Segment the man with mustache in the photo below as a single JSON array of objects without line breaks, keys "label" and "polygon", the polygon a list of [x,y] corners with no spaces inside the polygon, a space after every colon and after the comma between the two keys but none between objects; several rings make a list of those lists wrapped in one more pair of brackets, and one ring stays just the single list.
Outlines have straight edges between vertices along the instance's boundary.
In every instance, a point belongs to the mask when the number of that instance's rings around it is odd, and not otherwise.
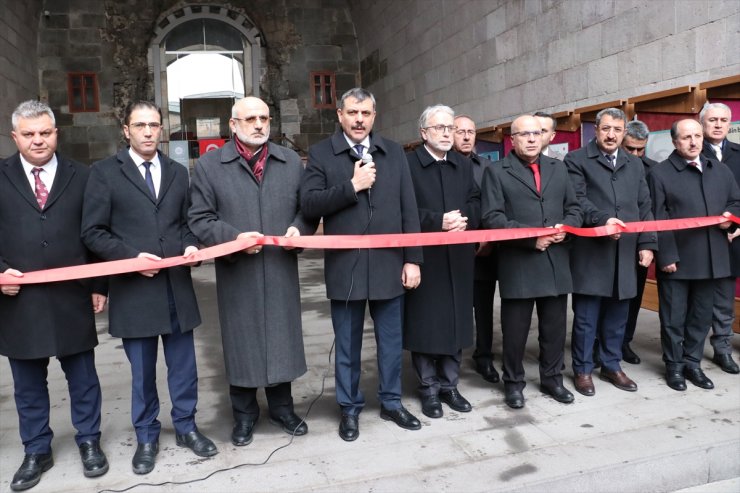
[{"label": "man with mustache", "polygon": [[[366,304],[374,321],[379,379],[378,397],[381,406],[380,417],[408,430],[419,430],[422,424],[401,404],[401,371],[403,296],[406,289],[416,289],[421,281],[419,265],[423,260],[421,248],[325,249],[325,275],[327,296],[331,301],[331,312],[336,344],[335,376],[336,382],[336,398],[342,413],[338,434],[345,441],[355,441],[359,435],[359,415],[365,404],[364,396],[359,386],[361,367],[361,352]],[[393,233],[418,233],[420,229],[418,211],[407,162],[401,146],[372,132],[376,111],[375,97],[363,88],[355,88],[344,93],[339,102],[337,113],[341,129],[332,136],[310,147],[307,166],[301,188],[301,210],[306,217],[316,219],[323,217],[324,233],[362,235]],[[362,157],[371,158],[372,162],[365,163]]]},{"label": "man with mustache", "polygon": [[[740,274],[740,240],[736,240],[740,233],[740,229],[736,229],[733,233],[728,234],[731,254],[731,276],[717,280],[713,313],[711,344],[714,350],[713,362],[727,373],[736,374],[740,373],[740,369],[732,357],[732,342],[733,332],[732,327],[735,316],[735,301],[736,279]],[[716,159],[729,167],[735,178],[736,182],[740,184],[740,144],[727,140],[732,116],[730,108],[722,103],[706,103],[700,113],[700,122],[703,126],[704,136],[702,154],[708,158]]]},{"label": "man with mustache", "polygon": [[[473,288],[475,249],[473,244],[423,246],[424,264],[420,267],[424,282],[419,288],[407,293],[404,310],[404,348],[411,352],[412,363],[419,383],[418,391],[420,395],[423,413],[430,418],[439,418],[443,416],[441,401],[457,412],[471,412],[472,406],[458,391],[459,374],[463,348],[473,344]],[[456,232],[478,228],[480,213],[480,191],[474,179],[471,162],[452,150],[454,130],[454,112],[449,106],[435,105],[425,109],[419,120],[419,131],[424,143],[407,155],[417,201],[421,232]]]},{"label": "man with mustache", "polygon": [[[727,244],[726,231],[732,225],[728,220],[717,226],[658,232],[659,249],[656,260],[663,359],[666,366],[666,384],[676,391],[686,390],[686,379],[702,389],[714,389],[713,381],[707,378],[700,367],[706,336],[712,320],[713,299],[717,280],[730,277],[730,254]],[[674,123],[671,128],[671,136],[675,149],[668,159],[655,166],[649,176],[655,219],[669,219],[714,216],[740,213],[740,190],[729,168],[715,159],[701,155],[703,139],[701,125],[693,119],[684,119]]]},{"label": "man with mustache", "polygon": [[[636,391],[638,386],[620,368],[621,350],[630,302],[637,294],[637,265],[648,266],[657,247],[655,233],[625,234],[616,233],[608,237],[593,238],[575,237],[570,258],[573,281],[572,309],[574,314],[572,336],[572,362],[576,390],[587,397],[596,394],[591,375],[594,368],[593,351],[594,341],[598,331],[602,364],[600,377],[621,390]],[[626,115],[618,108],[605,108],[596,115],[596,137],[585,146],[567,154],[564,159],[582,210],[584,227],[611,225],[623,226],[625,222],[652,220],[651,202],[641,160],[619,149],[625,132]]]},{"label": "man with mustache", "polygon": [[[294,413],[291,382],[306,372],[301,320],[300,291],[296,250],[289,248],[251,246],[243,252],[216,259],[216,272],[220,326],[234,422],[231,440],[235,446],[249,445],[260,412],[257,397],[258,387],[264,387],[269,409],[270,421],[292,435],[304,435],[309,431],[306,423]],[[190,228],[205,246],[211,246],[240,238],[267,235],[294,237],[313,233],[318,223],[305,220],[299,208],[299,186],[304,170],[300,158],[294,151],[268,141],[270,133],[270,110],[266,103],[257,97],[246,97],[234,103],[229,124],[234,138],[225,145],[202,156],[196,164],[191,187]]]},{"label": "man with mustache", "polygon": [[[193,331],[201,322],[189,266],[179,266],[160,271],[155,267],[136,273],[112,276],[110,282],[109,333],[121,340],[132,371],[132,395],[131,412],[138,445],[131,462],[134,474],[147,474],[153,470],[158,452],[161,426],[158,417],[160,407],[156,383],[156,366],[160,336],[168,369],[167,380],[172,406],[171,414],[178,446],[190,448],[199,457],[209,457],[219,453],[214,443],[198,431],[195,421],[196,406],[198,400],[197,373]],[[93,164],[85,192],[82,216],[82,237],[87,247],[103,260],[116,260],[139,257],[153,260],[180,255],[187,256],[197,251],[198,240],[187,227],[188,173],[184,167],[157,150],[162,132],[161,110],[149,101],[131,102],[125,110],[123,132],[130,145],[113,156]]]}]

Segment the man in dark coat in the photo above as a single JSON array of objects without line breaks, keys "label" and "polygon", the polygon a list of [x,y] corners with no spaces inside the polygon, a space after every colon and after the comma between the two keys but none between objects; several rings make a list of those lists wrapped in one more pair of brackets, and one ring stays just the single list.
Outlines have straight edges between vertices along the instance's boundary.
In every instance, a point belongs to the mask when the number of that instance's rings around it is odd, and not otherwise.
[{"label": "man in dark coat", "polygon": [[[630,302],[628,319],[622,344],[622,360],[631,364],[639,364],[642,360],[633,350],[630,345],[634,337],[639,312],[641,308],[643,294],[648,272],[648,267],[643,266],[638,263],[637,270],[637,295]],[[651,169],[657,162],[647,157],[645,151],[650,130],[644,122],[638,120],[634,120],[627,123],[625,127],[625,135],[621,147],[625,151],[640,159],[644,168],[646,178]]]},{"label": "man in dark coat", "polygon": [[[421,428],[421,423],[401,404],[401,370],[403,299],[404,290],[417,288],[420,282],[419,264],[423,261],[421,248],[380,248],[376,249],[325,250],[325,278],[336,342],[336,397],[342,411],[339,434],[346,441],[355,440],[359,435],[358,415],[366,403],[359,386],[365,307],[368,303],[375,327],[379,373],[378,397],[381,403],[381,418],[393,421],[402,428],[414,430]],[[310,147],[307,167],[301,187],[301,210],[306,218],[315,219],[323,217],[324,234],[349,234],[418,233],[420,229],[418,213],[407,163],[402,148],[397,144],[371,133],[376,112],[374,95],[364,89],[354,88],[342,95],[337,112],[342,131]],[[361,157],[371,158],[372,162],[365,164]]]},{"label": "man in dark coat", "polygon": [[159,272],[154,265],[159,258],[181,255],[187,256],[197,251],[197,240],[187,227],[188,175],[185,168],[157,151],[161,133],[161,111],[153,103],[141,101],[129,104],[126,108],[123,131],[131,146],[93,165],[85,193],[82,224],[83,242],[104,261],[139,257],[153,260],[151,270],[111,277],[110,284],[109,330],[111,335],[121,338],[132,372],[132,417],[138,443],[132,462],[135,474],[145,474],[154,469],[161,426],[158,420],[159,402],[156,385],[156,362],[160,335],[168,370],[168,383],[177,445],[190,448],[198,456],[207,457],[217,454],[216,445],[197,430],[194,417],[197,401],[197,373],[192,330],[201,322],[189,269],[186,265]]},{"label": "man in dark coat", "polygon": [[[476,336],[473,357],[476,371],[488,382],[497,383],[500,377],[493,363],[494,357],[493,348],[494,314],[494,299],[497,277],[497,242],[487,242],[476,246],[476,251],[474,271],[473,300]],[[476,130],[475,122],[469,117],[465,115],[457,115],[454,120],[456,128],[453,138],[453,148],[471,161],[476,184],[480,187],[485,168],[493,164],[490,160],[480,156],[475,152]]]},{"label": "man in dark coat", "polygon": [[[53,466],[51,444],[53,433],[49,425],[50,404],[47,382],[49,357],[57,357],[68,382],[72,417],[85,477],[95,477],[105,474],[110,466],[100,446],[101,390],[95,367],[94,348],[98,342],[93,312],[100,313],[106,304],[105,283],[86,281],[69,281],[24,286],[8,284],[0,286],[0,354],[8,357],[13,378],[15,402],[19,420],[19,430],[25,451],[24,461],[9,484],[13,491],[29,489],[39,483],[42,473]],[[79,238],[83,193],[89,174],[87,167],[56,154],[57,136],[54,114],[48,106],[37,101],[25,101],[12,114],[12,135],[19,152],[0,164],[0,272],[22,278],[22,272],[85,264],[89,259],[89,253]]]},{"label": "man in dark coat", "polygon": [[[711,344],[714,350],[713,360],[723,371],[733,374],[740,374],[740,369],[732,357],[732,342],[733,332],[732,328],[735,317],[735,301],[736,279],[740,274],[740,240],[733,241],[740,233],[740,227],[728,235],[730,252],[731,276],[717,280],[713,312]],[[704,136],[702,154],[708,158],[715,159],[723,163],[729,167],[737,183],[740,184],[740,144],[728,141],[727,137],[732,117],[730,108],[722,103],[707,103],[700,112],[700,122],[702,123]]]},{"label": "man in dark coat", "polygon": [[[525,386],[523,361],[526,343],[530,327],[533,307],[537,306],[540,350],[539,367],[541,390],[561,403],[571,403],[575,398],[563,385],[564,349],[566,336],[567,296],[572,290],[568,242],[564,243],[565,233],[555,233],[550,235],[529,239],[499,242],[499,278],[501,298],[501,316],[503,336],[503,378],[505,386],[505,402],[509,407],[520,408],[524,406],[523,390]],[[513,121],[511,129],[512,151],[503,159],[487,169],[482,186],[482,226],[491,229],[504,228],[581,226],[582,216],[568,172],[563,162],[541,154],[541,126],[535,116],[522,116]]]},{"label": "man in dark coat", "polygon": [[[223,347],[235,425],[232,434],[232,443],[238,446],[249,445],[259,414],[257,387],[265,387],[271,421],[290,434],[303,435],[309,432],[306,423],[294,413],[291,382],[306,372],[301,320],[300,290],[296,249],[254,246],[244,252],[216,259],[218,302]],[[267,141],[270,134],[270,109],[260,98],[248,97],[235,102],[229,124],[235,137],[223,147],[201,156],[196,164],[191,188],[190,229],[204,245],[211,246],[241,238],[265,234],[292,237],[314,233],[317,223],[305,221],[299,209],[299,187],[304,168],[299,156],[294,151]]]},{"label": "man in dark coat", "polygon": [[[621,370],[620,363],[625,327],[629,311],[629,300],[636,296],[636,265],[649,266],[657,246],[655,233],[617,234],[608,237],[594,238],[574,237],[571,255],[571,270],[574,286],[572,305],[574,314],[572,338],[572,356],[576,390],[586,396],[594,396],[595,390],[591,375],[594,367],[593,344],[598,330],[601,351],[602,366],[600,377],[622,390],[637,391],[637,385]],[[596,115],[596,138],[583,147],[567,154],[564,159],[583,213],[583,227],[622,225],[626,222],[652,220],[651,202],[642,163],[635,157],[619,149],[624,133],[626,118],[621,110],[607,107]]]},{"label": "man in dark coat", "polygon": [[[682,391],[686,389],[685,378],[703,389],[713,389],[713,383],[704,374],[700,367],[706,336],[711,325],[713,300],[717,280],[730,277],[730,255],[725,231],[732,225],[728,220],[717,227],[697,228],[662,232],[658,233],[659,249],[656,260],[663,359],[666,365],[666,382],[671,389]],[[700,156],[702,148],[702,126],[692,118],[675,122],[671,129],[671,137],[676,150],[652,170],[649,178],[655,216],[657,220],[725,215],[740,213],[740,189],[728,167],[714,159]]]},{"label": "man in dark coat", "polygon": [[[416,289],[407,293],[404,310],[404,349],[411,351],[412,363],[418,380],[423,414],[432,418],[443,417],[441,401],[457,412],[468,412],[473,408],[458,390],[458,386],[462,349],[472,344],[473,314],[473,283],[475,247],[471,244],[423,246],[424,262],[420,269],[424,282]],[[414,188],[422,232],[462,231],[478,228],[480,213],[480,191],[474,180],[471,162],[452,150],[454,129],[454,111],[447,106],[435,105],[425,109],[419,120],[420,133],[424,143],[408,154],[407,158]]]}]

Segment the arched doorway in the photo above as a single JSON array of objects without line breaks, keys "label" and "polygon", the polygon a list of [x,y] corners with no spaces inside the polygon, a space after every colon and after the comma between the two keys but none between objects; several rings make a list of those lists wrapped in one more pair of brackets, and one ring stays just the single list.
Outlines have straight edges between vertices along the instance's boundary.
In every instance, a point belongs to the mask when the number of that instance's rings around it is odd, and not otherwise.
[{"label": "arched doorway", "polygon": [[155,101],[162,109],[164,122],[163,149],[174,159],[190,168],[202,152],[220,144],[229,137],[228,121],[232,104],[237,98],[259,93],[261,36],[250,20],[242,14],[220,6],[192,5],[168,12],[160,16],[150,50],[154,73]]}]

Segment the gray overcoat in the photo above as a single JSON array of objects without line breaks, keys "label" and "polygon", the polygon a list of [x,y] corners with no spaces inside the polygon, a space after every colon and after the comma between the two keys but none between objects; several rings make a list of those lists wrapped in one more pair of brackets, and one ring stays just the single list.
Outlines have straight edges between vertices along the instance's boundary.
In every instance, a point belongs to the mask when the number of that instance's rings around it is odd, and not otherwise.
[{"label": "gray overcoat", "polygon": [[[302,334],[300,292],[296,251],[266,245],[259,254],[236,253],[216,260],[218,305],[225,362],[229,384],[242,387],[262,387],[291,381],[305,373],[306,369]],[[261,184],[257,182],[250,167],[238,153],[234,142],[230,141],[224,147],[203,155],[196,164],[191,185],[191,206],[189,212],[189,226],[203,245],[210,246],[234,240],[242,232],[257,231],[266,235],[283,236],[290,226],[296,226],[302,235],[314,234],[317,224],[305,220],[299,210],[299,189],[304,167],[296,152],[268,142],[268,155]]]}]

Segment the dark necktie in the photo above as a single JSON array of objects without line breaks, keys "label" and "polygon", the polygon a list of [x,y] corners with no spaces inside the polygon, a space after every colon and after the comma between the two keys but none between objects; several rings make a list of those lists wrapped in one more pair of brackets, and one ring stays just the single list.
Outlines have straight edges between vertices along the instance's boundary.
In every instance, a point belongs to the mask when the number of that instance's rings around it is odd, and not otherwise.
[{"label": "dark necktie", "polygon": [[152,196],[155,200],[157,197],[153,181],[152,174],[150,168],[153,163],[146,161],[142,163],[145,168],[145,181],[150,192]]},{"label": "dark necktie", "polygon": [[615,166],[615,158],[614,156],[610,154],[606,154],[605,156],[608,162],[613,169]]},{"label": "dark necktie", "polygon": [[695,168],[701,173],[702,173],[702,169],[699,164],[698,162],[692,161],[687,161],[687,164],[694,167]]},{"label": "dark necktie", "polygon": [[38,205],[42,209],[44,208],[48,197],[48,191],[44,183],[40,178],[39,173],[44,170],[39,167],[34,167],[31,172],[34,176],[35,180],[35,194]]},{"label": "dark necktie", "polygon": [[354,146],[353,147],[359,158],[363,158],[362,157],[364,153],[364,147],[362,144],[358,144]]},{"label": "dark necktie", "polygon": [[528,165],[532,172],[534,176],[535,186],[538,193],[542,192],[541,191],[541,181],[539,165],[538,163],[532,163]]}]

